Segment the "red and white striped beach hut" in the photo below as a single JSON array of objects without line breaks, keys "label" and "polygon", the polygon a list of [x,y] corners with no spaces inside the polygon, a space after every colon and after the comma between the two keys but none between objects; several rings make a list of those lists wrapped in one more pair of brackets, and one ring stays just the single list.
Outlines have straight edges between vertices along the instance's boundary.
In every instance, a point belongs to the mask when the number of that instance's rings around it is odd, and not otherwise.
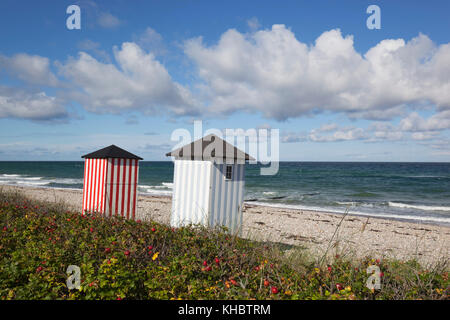
[{"label": "red and white striped beach hut", "polygon": [[137,192],[138,176],[139,168],[138,161],[143,159],[114,145],[112,145],[91,153],[82,156],[85,160],[83,192],[83,208],[82,213],[92,213],[103,214],[106,216],[120,216],[134,219],[136,214]]}]

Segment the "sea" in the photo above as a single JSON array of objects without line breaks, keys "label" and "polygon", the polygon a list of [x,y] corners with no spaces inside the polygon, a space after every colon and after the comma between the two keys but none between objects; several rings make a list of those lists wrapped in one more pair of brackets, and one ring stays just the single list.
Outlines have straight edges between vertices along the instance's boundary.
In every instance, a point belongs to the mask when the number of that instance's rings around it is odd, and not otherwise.
[{"label": "sea", "polygon": [[[246,164],[245,185],[245,202],[283,208],[324,211],[343,214],[347,212],[352,215],[381,218],[450,226],[450,163],[336,162],[280,162],[278,174],[271,176],[260,175],[261,164]],[[0,162],[0,185],[12,185],[51,188],[83,189],[84,162],[80,161],[48,162],[6,162]],[[173,165],[171,161],[157,162],[141,161],[139,172],[139,194],[156,195],[171,195],[173,186]]]}]

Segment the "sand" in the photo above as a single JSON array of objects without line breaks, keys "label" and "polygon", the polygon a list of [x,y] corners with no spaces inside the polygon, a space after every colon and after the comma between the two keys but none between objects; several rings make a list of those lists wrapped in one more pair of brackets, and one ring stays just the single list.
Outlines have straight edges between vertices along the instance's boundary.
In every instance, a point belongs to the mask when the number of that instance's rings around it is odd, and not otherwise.
[{"label": "sand", "polygon": [[[268,241],[303,247],[310,257],[320,259],[326,251],[328,256],[333,256],[337,254],[344,257],[361,258],[369,256],[374,259],[395,258],[404,260],[414,258],[424,265],[429,267],[439,262],[448,261],[450,250],[450,227],[441,226],[351,215],[343,215],[324,212],[277,208],[244,203],[242,236],[255,240]],[[3,190],[17,190],[32,198],[42,200],[63,202],[70,208],[81,211],[82,197],[81,190],[60,189],[2,186]],[[140,195],[138,201],[138,210],[136,219],[147,220],[152,219],[160,223],[169,224],[171,207],[171,198],[166,196],[146,196]]]}]

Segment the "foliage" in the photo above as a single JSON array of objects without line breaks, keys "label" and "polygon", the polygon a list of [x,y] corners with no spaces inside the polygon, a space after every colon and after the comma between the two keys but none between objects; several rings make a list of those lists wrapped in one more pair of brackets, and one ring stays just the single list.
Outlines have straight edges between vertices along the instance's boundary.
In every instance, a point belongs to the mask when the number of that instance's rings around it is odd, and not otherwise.
[{"label": "foliage", "polygon": [[[187,227],[176,229],[157,223],[126,220],[119,218],[107,218],[64,211],[63,206],[29,200],[21,195],[0,192],[0,299],[448,299],[449,289],[448,273],[445,264],[435,266],[432,270],[425,269],[413,261],[378,261],[368,258],[361,261],[346,261],[337,257],[330,265],[320,267],[311,261],[290,259],[282,247],[268,243],[260,243],[228,235],[225,230],[209,230],[197,227]],[[377,264],[382,272],[382,290],[369,290],[366,286],[367,277],[366,268],[372,264]],[[66,285],[67,275],[66,270],[69,265],[78,265],[81,270],[81,290],[68,289]]]}]

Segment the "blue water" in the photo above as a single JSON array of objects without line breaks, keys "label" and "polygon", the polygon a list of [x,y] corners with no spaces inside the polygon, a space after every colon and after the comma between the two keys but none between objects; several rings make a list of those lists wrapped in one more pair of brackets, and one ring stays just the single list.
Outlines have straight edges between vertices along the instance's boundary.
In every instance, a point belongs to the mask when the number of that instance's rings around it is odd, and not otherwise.
[{"label": "blue water", "polygon": [[[305,162],[281,162],[278,174],[274,176],[260,176],[260,165],[247,165],[245,198],[246,202],[291,208],[309,209],[343,213],[347,208],[351,214],[372,216],[445,225],[450,225],[450,163],[393,163]],[[0,162],[0,184],[18,185],[53,188],[68,188],[83,189],[83,162]],[[170,195],[172,190],[173,162],[140,162],[139,188],[140,194],[149,194]]]}]

